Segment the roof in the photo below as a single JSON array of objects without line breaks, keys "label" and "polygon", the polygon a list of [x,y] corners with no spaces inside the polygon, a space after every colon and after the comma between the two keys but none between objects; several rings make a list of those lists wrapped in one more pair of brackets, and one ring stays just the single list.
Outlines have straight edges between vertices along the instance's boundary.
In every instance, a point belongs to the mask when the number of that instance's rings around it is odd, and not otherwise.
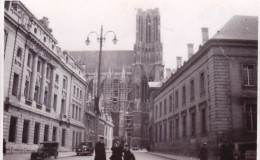
[{"label": "roof", "polygon": [[[101,70],[103,72],[108,72],[108,71],[110,67],[112,71],[117,72],[122,72],[123,67],[125,67],[127,71],[130,71],[131,69],[131,65],[134,64],[134,51],[132,50],[110,50],[108,51],[102,51]],[[86,71],[89,72],[93,72],[97,71],[98,65],[98,59],[99,51],[70,51],[71,56],[72,56],[86,66]]]},{"label": "roof", "polygon": [[220,39],[239,40],[258,40],[258,17],[256,16],[233,16],[217,33],[212,39]]}]

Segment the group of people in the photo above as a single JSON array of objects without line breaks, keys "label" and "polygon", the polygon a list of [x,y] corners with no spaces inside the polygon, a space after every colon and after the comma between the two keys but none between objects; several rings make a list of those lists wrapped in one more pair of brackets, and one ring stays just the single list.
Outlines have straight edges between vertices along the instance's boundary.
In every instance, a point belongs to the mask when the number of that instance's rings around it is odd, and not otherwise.
[{"label": "group of people", "polygon": [[[112,154],[110,158],[108,159],[113,160],[135,160],[135,158],[133,154],[130,150],[129,146],[126,143],[126,145],[118,140],[114,140],[113,143],[111,150],[112,150]],[[101,140],[96,144],[95,149],[95,156],[94,160],[106,160],[105,144],[104,144],[102,140]]]}]

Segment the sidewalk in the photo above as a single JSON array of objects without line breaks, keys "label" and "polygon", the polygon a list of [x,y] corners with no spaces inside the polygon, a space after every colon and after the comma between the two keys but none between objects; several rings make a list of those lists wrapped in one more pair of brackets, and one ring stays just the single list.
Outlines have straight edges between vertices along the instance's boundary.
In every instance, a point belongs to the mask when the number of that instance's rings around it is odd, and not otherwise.
[{"label": "sidewalk", "polygon": [[179,156],[177,155],[167,154],[155,152],[148,152],[154,155],[160,156],[166,158],[174,160],[200,160],[198,158],[192,157]]},{"label": "sidewalk", "polygon": [[[31,153],[29,152],[25,153],[21,153],[7,154],[2,158],[5,160],[30,160]],[[59,156],[59,158],[66,157],[76,156],[76,152],[59,152],[58,158]]]}]

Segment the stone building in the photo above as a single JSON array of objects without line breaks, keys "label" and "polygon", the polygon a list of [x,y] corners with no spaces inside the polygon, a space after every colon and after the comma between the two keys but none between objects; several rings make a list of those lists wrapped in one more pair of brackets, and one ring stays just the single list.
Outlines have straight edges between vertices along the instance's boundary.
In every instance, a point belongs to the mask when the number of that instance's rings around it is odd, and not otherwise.
[{"label": "stone building", "polygon": [[[72,57],[68,51],[63,51],[57,45],[57,41],[53,36],[49,27],[48,19],[44,16],[42,20],[37,20],[33,14],[19,1],[6,1],[4,13],[4,65],[4,112],[3,123],[4,127],[3,136],[7,143],[7,149],[12,152],[19,151],[27,151],[36,149],[41,141],[58,141],[60,144],[60,150],[68,151],[84,140],[92,140],[85,130],[89,130],[87,127],[93,128],[91,118],[85,118],[89,115],[93,114],[91,107],[87,108],[89,101],[85,94],[88,89],[85,73],[85,68],[81,65]],[[105,120],[101,116],[100,121],[107,121],[105,126],[113,127],[107,116]]]},{"label": "stone building", "polygon": [[[164,67],[162,61],[162,44],[160,38],[160,15],[158,9],[150,9],[146,11],[139,9],[136,16],[136,42],[134,46],[134,50],[110,51],[102,51],[101,73],[102,93],[103,98],[101,102],[103,110],[111,115],[113,119],[114,129],[113,134],[115,138],[127,137],[129,143],[133,146],[145,147],[148,143],[148,123],[149,119],[148,100],[148,82],[159,82],[163,77],[163,73]],[[80,62],[86,66],[86,71],[90,88],[89,94],[93,95],[96,89],[97,79],[98,51],[70,51],[74,58],[82,61]]]},{"label": "stone building", "polygon": [[152,119],[150,127],[152,149],[156,151],[197,156],[200,146],[206,142],[211,156],[217,157],[218,148],[221,144],[233,142],[236,152],[242,149],[251,154],[256,154],[256,140],[257,130],[256,126],[257,120],[257,79],[258,37],[258,18],[253,16],[233,16],[211,39],[207,39],[208,35],[204,35],[208,31],[204,27],[203,31],[203,44],[196,53],[175,72],[160,88],[153,96],[153,105],[151,105]]}]

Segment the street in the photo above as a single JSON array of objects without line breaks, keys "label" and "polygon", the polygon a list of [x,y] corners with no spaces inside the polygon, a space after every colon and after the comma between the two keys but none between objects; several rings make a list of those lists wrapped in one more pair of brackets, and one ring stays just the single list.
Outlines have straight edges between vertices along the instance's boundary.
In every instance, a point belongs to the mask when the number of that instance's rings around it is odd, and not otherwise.
[{"label": "street", "polygon": [[[168,160],[168,159],[163,157],[154,155],[148,152],[133,152],[136,159],[137,160]],[[58,158],[58,160],[94,160],[94,155],[92,156],[76,156],[70,157]],[[109,160],[109,156],[110,157],[112,153],[110,151],[106,156],[107,160]]]}]

